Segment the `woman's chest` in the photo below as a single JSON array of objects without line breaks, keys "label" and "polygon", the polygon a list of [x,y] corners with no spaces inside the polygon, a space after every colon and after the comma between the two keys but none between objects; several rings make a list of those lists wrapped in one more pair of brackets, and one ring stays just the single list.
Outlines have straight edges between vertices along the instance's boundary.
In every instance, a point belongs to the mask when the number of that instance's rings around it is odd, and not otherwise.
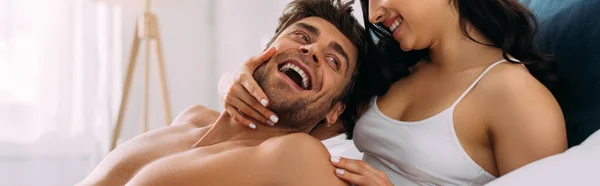
[{"label": "woman's chest", "polygon": [[[430,181],[439,179],[447,181],[452,180],[469,180],[476,179],[481,176],[482,170],[476,162],[469,155],[462,146],[455,133],[450,122],[442,120],[433,121],[429,120],[424,123],[413,123],[409,122],[405,123],[394,123],[385,119],[372,119],[377,117],[375,112],[368,113],[357,122],[354,134],[354,140],[357,147],[360,151],[376,159],[388,173],[401,174],[413,180],[422,181]],[[446,117],[447,113],[443,113],[437,117]],[[469,141],[465,145],[474,147]],[[483,149],[478,146],[477,149]]]},{"label": "woman's chest", "polygon": [[405,121],[419,121],[433,116],[450,107],[456,101],[469,85],[469,81],[463,81],[459,78],[447,77],[432,77],[414,76],[395,82],[385,94],[377,99],[377,106],[385,115],[396,120]]}]

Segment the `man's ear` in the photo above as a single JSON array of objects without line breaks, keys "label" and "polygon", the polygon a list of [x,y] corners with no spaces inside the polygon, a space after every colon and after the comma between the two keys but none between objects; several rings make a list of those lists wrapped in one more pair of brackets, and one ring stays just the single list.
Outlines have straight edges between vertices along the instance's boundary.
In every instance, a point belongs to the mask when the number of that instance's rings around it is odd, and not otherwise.
[{"label": "man's ear", "polygon": [[326,116],[325,120],[326,122],[326,126],[328,127],[336,123],[340,115],[344,112],[346,105],[341,102],[339,102],[334,105],[334,106]]}]

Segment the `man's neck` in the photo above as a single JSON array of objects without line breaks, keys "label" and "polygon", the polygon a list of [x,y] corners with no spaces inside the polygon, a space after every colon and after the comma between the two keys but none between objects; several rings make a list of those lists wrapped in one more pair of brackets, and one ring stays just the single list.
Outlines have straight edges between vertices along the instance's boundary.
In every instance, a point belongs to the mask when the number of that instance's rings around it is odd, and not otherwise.
[{"label": "man's neck", "polygon": [[218,118],[208,131],[194,146],[195,147],[207,146],[223,142],[230,141],[256,141],[257,143],[261,143],[269,138],[284,135],[289,133],[285,132],[281,129],[276,127],[271,127],[263,125],[258,125],[256,129],[252,129],[234,120],[227,112],[223,112]]}]

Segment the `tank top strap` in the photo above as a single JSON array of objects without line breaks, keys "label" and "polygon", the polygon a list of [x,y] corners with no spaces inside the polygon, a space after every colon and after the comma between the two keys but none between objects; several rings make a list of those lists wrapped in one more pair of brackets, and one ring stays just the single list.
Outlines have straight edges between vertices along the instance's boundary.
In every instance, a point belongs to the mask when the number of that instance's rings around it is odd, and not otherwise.
[{"label": "tank top strap", "polygon": [[[453,108],[469,93],[484,76],[487,73],[493,68],[497,65],[504,62],[508,62],[507,61],[505,58],[494,63],[484,70],[481,74],[461,95],[452,105],[451,108]],[[518,61],[517,59],[511,58],[513,60]]]}]

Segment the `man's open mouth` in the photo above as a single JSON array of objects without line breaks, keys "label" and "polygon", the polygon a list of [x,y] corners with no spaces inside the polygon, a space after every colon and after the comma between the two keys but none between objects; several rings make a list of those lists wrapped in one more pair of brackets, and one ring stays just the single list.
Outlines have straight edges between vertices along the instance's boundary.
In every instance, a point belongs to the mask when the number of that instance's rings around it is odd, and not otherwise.
[{"label": "man's open mouth", "polygon": [[300,67],[292,62],[285,62],[287,63],[283,63],[278,66],[279,71],[288,76],[296,85],[304,90],[311,90],[312,86],[311,85],[310,77],[311,77],[308,71]]}]

